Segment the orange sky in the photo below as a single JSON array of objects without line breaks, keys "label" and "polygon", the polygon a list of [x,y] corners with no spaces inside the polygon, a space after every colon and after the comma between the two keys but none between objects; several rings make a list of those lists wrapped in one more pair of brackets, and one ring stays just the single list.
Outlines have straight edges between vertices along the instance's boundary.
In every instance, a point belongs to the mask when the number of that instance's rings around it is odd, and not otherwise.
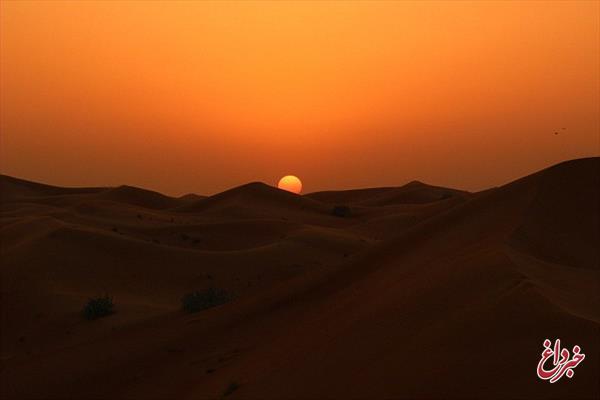
[{"label": "orange sky", "polygon": [[562,160],[600,154],[600,3],[595,1],[533,2],[227,2],[43,2],[3,1],[1,6],[0,67],[0,168],[2,173],[58,185],[136,185],[175,195],[190,192],[209,194],[256,179],[275,185],[281,176],[294,173],[304,181],[304,192],[355,187],[397,185],[416,179],[431,183],[473,190],[500,184]]}]

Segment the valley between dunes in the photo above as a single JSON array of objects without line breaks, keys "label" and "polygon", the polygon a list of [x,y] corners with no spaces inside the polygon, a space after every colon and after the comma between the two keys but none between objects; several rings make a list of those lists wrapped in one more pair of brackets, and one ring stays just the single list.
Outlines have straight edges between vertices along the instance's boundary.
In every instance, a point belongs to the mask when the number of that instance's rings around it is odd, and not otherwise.
[{"label": "valley between dunes", "polygon": [[[600,281],[599,258],[600,157],[564,162],[502,186],[476,193],[431,186],[416,181],[400,187],[324,192],[298,196],[261,183],[250,183],[210,197],[191,195],[175,198],[129,186],[113,188],[59,188],[0,175],[1,348],[0,393],[3,399],[53,398],[118,399],[295,398],[299,399],[446,398],[600,398]],[[553,384],[537,379],[536,369],[545,339],[559,338],[568,349],[577,344],[587,356],[572,376]],[[183,294],[211,287],[225,289],[235,297],[229,303],[196,313],[183,313],[180,302]],[[82,319],[81,310],[88,298],[107,293],[114,298],[117,313],[92,321]],[[346,217],[333,216],[331,207],[348,204],[353,214]]]}]

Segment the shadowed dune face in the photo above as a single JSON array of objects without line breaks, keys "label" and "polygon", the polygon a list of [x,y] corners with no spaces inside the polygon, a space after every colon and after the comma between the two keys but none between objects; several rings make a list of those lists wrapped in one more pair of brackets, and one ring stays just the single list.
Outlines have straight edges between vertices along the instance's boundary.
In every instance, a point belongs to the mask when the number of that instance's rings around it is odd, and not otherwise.
[{"label": "shadowed dune face", "polygon": [[275,188],[260,182],[253,182],[218,194],[207,198],[201,199],[181,207],[177,211],[181,212],[211,214],[217,214],[222,217],[247,218],[258,216],[269,218],[276,214],[282,218],[287,215],[295,215],[302,214],[306,217],[319,211],[325,212],[327,207],[319,202],[282,190]]},{"label": "shadowed dune face", "polygon": [[43,197],[79,194],[89,194],[98,193],[104,190],[103,188],[66,188],[56,187],[39,183],[31,182],[4,175],[0,175],[0,199],[4,202],[8,201],[21,200]]},{"label": "shadowed dune face", "polygon": [[181,201],[185,201],[187,199],[177,199],[166,196],[156,192],[150,191],[129,186],[121,186],[104,192],[103,191],[101,198],[108,200],[132,205],[144,208],[155,209],[165,209],[174,207],[180,204]]},{"label": "shadowed dune face", "polygon": [[458,197],[464,197],[468,196],[468,192],[440,187],[432,186],[417,181],[413,181],[401,187],[395,188],[376,188],[352,190],[319,192],[308,194],[308,197],[328,203],[344,203],[368,206],[384,206],[400,204],[423,204]]},{"label": "shadowed dune face", "polygon": [[543,259],[567,265],[598,270],[598,237],[600,197],[600,166],[597,159],[589,159],[574,163],[569,163],[551,168],[540,177],[539,190],[522,223],[512,237],[512,244]]},{"label": "shadowed dune face", "polygon": [[[3,398],[218,398],[231,386],[234,398],[598,398],[599,363],[599,222],[600,158],[568,161],[498,188],[475,194],[413,182],[401,187],[313,193],[302,197],[255,182],[209,197],[191,195],[175,198],[133,187],[68,189],[53,187],[1,176],[0,242],[1,260],[1,392]],[[588,356],[570,379],[553,386],[536,378],[535,370],[545,338],[559,338],[570,348],[577,343]],[[225,289],[235,300],[191,316],[179,310],[182,295],[207,288]],[[114,297],[116,313],[92,322],[83,320],[79,312],[88,298],[107,293]],[[332,216],[332,205],[347,204],[353,212],[345,217]]]}]

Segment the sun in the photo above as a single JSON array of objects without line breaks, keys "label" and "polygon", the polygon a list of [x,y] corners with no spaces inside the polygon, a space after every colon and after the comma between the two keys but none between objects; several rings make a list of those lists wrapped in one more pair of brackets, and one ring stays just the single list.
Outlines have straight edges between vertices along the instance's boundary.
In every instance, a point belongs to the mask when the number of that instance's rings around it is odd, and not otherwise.
[{"label": "sun", "polygon": [[292,175],[288,175],[283,177],[279,180],[278,186],[279,189],[285,190],[293,193],[300,194],[302,189],[302,183],[298,177]]}]

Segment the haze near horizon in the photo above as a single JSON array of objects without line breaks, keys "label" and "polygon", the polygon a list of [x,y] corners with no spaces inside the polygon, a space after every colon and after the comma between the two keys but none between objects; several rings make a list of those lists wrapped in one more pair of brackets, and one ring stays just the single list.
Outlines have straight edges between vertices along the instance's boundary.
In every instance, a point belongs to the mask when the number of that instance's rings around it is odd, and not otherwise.
[{"label": "haze near horizon", "polygon": [[598,2],[350,2],[243,2],[2,2],[0,17],[0,153],[1,173],[62,186],[112,186],[130,184],[174,195],[190,192],[210,194],[251,181],[263,181],[275,185],[280,177],[291,174],[301,177],[305,193],[321,190],[400,185],[414,179],[472,191],[498,185],[563,160],[599,155],[600,59],[600,7]]}]

